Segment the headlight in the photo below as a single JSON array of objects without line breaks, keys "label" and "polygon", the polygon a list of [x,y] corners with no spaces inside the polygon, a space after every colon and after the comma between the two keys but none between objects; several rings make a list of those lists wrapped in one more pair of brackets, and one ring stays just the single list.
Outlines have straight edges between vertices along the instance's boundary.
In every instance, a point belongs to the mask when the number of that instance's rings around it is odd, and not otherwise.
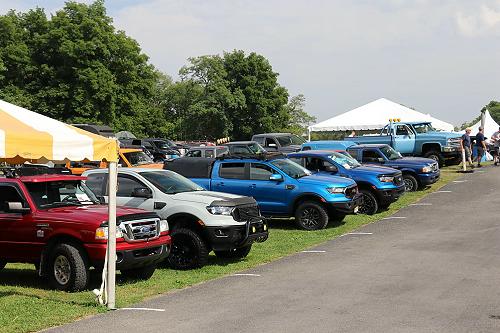
[{"label": "headlight", "polygon": [[430,166],[426,166],[422,168],[422,172],[425,173],[430,173],[432,171]]},{"label": "headlight", "polygon": [[[108,227],[100,227],[96,229],[95,235],[95,239],[103,240],[107,240],[108,238]],[[123,234],[119,226],[117,226],[116,229],[116,238],[123,238]]]},{"label": "headlight", "polygon": [[161,220],[159,221],[160,223],[160,232],[165,232],[169,230],[169,226],[167,220]]},{"label": "headlight", "polygon": [[217,215],[231,215],[232,211],[233,211],[233,207],[219,206],[206,206],[207,210],[212,214]]},{"label": "headlight", "polygon": [[325,189],[327,190],[327,191],[332,194],[340,194],[345,192],[345,187],[329,187]]},{"label": "headlight", "polygon": [[378,177],[381,182],[394,182],[394,177],[390,176],[380,176]]}]

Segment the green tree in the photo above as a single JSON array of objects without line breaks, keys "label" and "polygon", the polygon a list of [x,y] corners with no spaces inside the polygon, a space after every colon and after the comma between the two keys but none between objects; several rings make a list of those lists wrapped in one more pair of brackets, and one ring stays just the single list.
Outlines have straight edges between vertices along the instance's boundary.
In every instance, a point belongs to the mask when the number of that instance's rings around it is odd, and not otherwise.
[{"label": "green tree", "polygon": [[310,115],[304,111],[305,105],[305,98],[303,94],[300,94],[291,98],[286,106],[286,111],[289,116],[289,122],[285,130],[289,131],[296,134],[301,135],[307,132],[307,127],[316,121],[315,117]]},{"label": "green tree", "polygon": [[[496,122],[500,124],[500,102],[496,101],[490,101],[487,105],[482,108],[480,112],[484,112],[487,110],[489,111],[491,116]],[[465,128],[473,126],[475,124],[480,121],[481,117],[481,115],[480,115],[468,122],[464,122],[460,127],[461,130],[465,129]]]},{"label": "green tree", "polygon": [[[154,94],[158,76],[152,65],[148,64],[148,57],[142,53],[137,42],[113,27],[111,18],[107,16],[103,0],[98,0],[89,5],[73,2],[69,2],[49,20],[42,9],[31,10],[24,14],[10,12],[0,18],[0,60],[0,73],[1,86],[0,97],[54,118],[67,122],[83,121],[110,124],[116,129],[130,130],[144,134],[151,130],[144,128],[141,122],[151,110],[151,100]],[[160,122],[159,127],[165,125]]]}]

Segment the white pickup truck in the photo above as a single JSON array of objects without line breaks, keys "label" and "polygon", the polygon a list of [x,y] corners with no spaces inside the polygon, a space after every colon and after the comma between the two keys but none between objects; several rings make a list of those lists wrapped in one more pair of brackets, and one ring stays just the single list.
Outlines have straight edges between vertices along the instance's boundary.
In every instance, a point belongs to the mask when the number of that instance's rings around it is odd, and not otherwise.
[{"label": "white pickup truck", "polygon": [[[172,241],[172,250],[167,259],[171,267],[177,269],[190,269],[204,266],[207,262],[209,252],[213,250],[218,257],[227,258],[242,258],[247,256],[254,242],[264,242],[268,237],[268,227],[261,215],[257,204],[254,198],[224,193],[206,191],[188,179],[172,171],[156,169],[126,168],[118,168],[118,179],[117,205],[140,208],[155,212],[162,218],[167,220],[170,226]],[[87,177],[86,184],[98,197],[102,197],[107,200],[107,184],[108,176],[107,169],[94,169],[83,172],[83,176]]]}]

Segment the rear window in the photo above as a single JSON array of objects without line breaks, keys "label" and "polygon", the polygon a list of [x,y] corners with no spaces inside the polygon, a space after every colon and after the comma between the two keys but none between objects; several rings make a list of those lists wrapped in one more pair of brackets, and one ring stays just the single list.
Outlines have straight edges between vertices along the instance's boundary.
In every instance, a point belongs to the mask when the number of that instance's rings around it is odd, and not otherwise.
[{"label": "rear window", "polygon": [[91,190],[96,196],[104,196],[103,189],[106,185],[107,181],[107,174],[105,173],[92,173],[87,176],[87,181],[86,179],[85,183]]},{"label": "rear window", "polygon": [[221,178],[236,179],[244,179],[245,173],[245,164],[243,163],[222,163],[220,167],[219,175]]}]

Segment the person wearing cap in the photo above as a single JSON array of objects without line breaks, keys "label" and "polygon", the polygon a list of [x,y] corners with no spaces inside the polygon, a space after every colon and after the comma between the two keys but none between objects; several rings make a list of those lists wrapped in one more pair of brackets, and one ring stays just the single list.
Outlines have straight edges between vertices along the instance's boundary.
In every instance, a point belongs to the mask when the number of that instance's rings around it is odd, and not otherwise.
[{"label": "person wearing cap", "polygon": [[496,166],[498,165],[500,161],[499,162],[500,157],[499,153],[500,149],[500,126],[498,130],[499,131],[494,132],[491,138],[494,144],[494,165]]},{"label": "person wearing cap", "polygon": [[[471,150],[472,146],[470,135],[471,131],[471,128],[466,128],[465,132],[466,133],[462,135],[461,140],[461,151],[465,151],[465,155],[466,159],[469,163],[470,167],[474,167],[472,160],[472,153],[471,155],[472,149]],[[466,161],[462,162],[465,163],[465,162]]]},{"label": "person wearing cap", "polygon": [[476,136],[476,143],[475,143],[477,150],[477,166],[481,168],[481,160],[486,150],[486,146],[485,139],[483,132],[483,128],[479,126],[479,130]]}]

